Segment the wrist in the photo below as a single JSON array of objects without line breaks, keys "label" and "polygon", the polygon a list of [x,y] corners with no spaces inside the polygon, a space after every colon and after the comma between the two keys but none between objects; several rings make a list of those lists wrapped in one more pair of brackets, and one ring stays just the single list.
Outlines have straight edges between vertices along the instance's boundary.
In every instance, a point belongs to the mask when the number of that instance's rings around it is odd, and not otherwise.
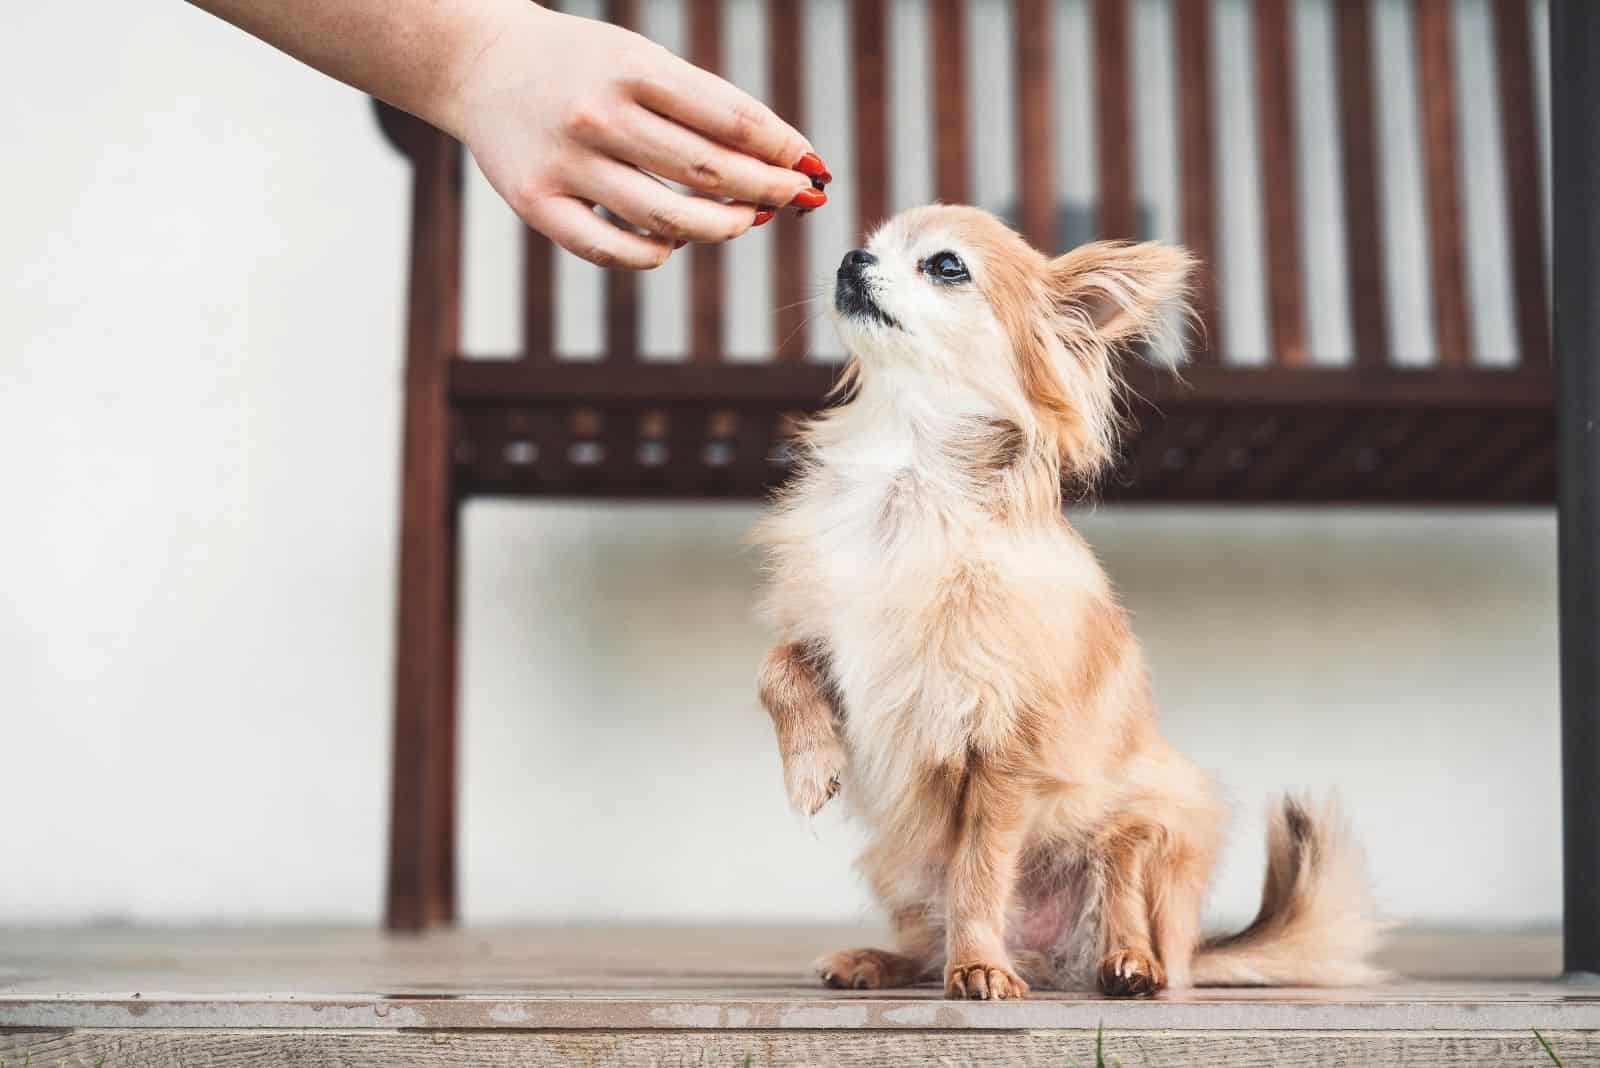
[{"label": "wrist", "polygon": [[[532,40],[544,40],[550,32],[546,23],[561,16],[540,5],[524,0],[475,0],[465,5],[461,23],[446,54],[441,75],[421,117],[463,143],[467,142],[476,105],[494,89],[497,46],[510,41],[527,42],[531,30]],[[537,63],[537,57],[524,55],[519,65]]]}]

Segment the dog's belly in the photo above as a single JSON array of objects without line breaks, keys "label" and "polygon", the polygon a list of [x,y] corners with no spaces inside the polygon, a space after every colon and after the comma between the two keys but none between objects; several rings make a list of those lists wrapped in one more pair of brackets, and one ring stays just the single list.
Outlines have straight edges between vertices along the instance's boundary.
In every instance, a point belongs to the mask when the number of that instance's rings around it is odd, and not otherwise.
[{"label": "dog's belly", "polygon": [[1018,881],[1007,926],[1007,947],[1018,957],[1019,963],[1033,958],[1041,964],[1041,979],[1048,978],[1048,985],[1062,990],[1091,985],[1098,956],[1100,918],[1094,904],[1099,897],[1091,891],[1089,870],[1081,862],[1058,862],[1026,871]]}]

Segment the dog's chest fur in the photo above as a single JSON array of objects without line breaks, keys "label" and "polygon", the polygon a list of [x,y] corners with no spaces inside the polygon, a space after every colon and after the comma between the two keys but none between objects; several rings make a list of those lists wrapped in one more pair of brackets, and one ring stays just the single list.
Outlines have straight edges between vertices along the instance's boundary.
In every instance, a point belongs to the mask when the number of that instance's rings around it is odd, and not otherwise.
[{"label": "dog's chest fur", "polygon": [[999,750],[1011,737],[1041,673],[1052,667],[1040,662],[1043,635],[1071,640],[1073,598],[1104,589],[1104,580],[1088,551],[1063,524],[1017,530],[996,512],[969,468],[941,442],[938,431],[903,422],[866,420],[815,451],[815,462],[769,521],[763,537],[773,551],[772,602],[783,628],[826,649],[834,688],[842,701],[851,760],[852,804],[875,823],[904,799],[930,767],[959,767],[973,750]]}]

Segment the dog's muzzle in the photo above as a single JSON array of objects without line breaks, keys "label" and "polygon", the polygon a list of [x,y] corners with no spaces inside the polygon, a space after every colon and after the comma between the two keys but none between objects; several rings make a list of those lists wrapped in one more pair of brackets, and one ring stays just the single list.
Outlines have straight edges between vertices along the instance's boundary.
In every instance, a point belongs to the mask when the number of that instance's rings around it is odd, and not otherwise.
[{"label": "dog's muzzle", "polygon": [[898,327],[898,323],[876,303],[868,272],[878,262],[875,256],[864,249],[855,249],[846,254],[836,272],[835,309],[842,315],[866,318],[891,327]]}]

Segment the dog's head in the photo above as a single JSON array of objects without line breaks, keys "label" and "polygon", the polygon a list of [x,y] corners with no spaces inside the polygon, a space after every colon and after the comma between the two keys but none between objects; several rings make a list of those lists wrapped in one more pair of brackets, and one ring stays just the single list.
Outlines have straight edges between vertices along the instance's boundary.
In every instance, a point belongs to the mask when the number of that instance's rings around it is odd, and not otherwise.
[{"label": "dog's head", "polygon": [[905,211],[882,226],[864,247],[847,254],[837,270],[834,307],[838,331],[864,377],[891,374],[899,387],[954,391],[985,411],[972,413],[1015,423],[1030,440],[1052,451],[1066,471],[1090,480],[1112,459],[1118,415],[1117,357],[1127,346],[1162,333],[1183,305],[1192,259],[1184,249],[1159,244],[1091,243],[1053,259],[1037,251],[993,215],[972,207],[934,205]]}]

